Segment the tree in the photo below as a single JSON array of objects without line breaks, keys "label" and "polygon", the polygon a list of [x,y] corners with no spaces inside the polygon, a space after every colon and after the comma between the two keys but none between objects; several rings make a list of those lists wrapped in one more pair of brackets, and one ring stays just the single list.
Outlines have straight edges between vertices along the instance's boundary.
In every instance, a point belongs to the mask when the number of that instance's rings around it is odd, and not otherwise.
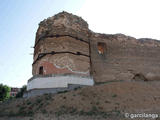
[{"label": "tree", "polygon": [[10,97],[10,89],[11,91],[10,87],[9,87],[6,85],[0,84],[0,101],[4,101]]},{"label": "tree", "polygon": [[24,85],[17,94],[16,97],[17,98],[23,97],[23,95],[26,91],[27,87],[28,86]]}]

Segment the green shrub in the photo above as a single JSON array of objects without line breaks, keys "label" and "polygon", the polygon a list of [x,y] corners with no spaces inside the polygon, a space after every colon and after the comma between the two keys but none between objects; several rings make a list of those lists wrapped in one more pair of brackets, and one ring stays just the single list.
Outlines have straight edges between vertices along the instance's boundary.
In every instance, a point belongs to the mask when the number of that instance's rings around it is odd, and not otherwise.
[{"label": "green shrub", "polygon": [[45,94],[45,99],[47,100],[51,100],[52,98],[52,94]]},{"label": "green shrub", "polygon": [[16,97],[17,98],[22,98],[24,93],[27,91],[27,87],[28,86],[24,85],[17,94]]},{"label": "green shrub", "polygon": [[101,103],[97,102],[96,101],[96,105],[99,105]]},{"label": "green shrub", "polygon": [[47,112],[45,109],[43,109],[40,111],[44,114],[48,113]]},{"label": "green shrub", "polygon": [[113,95],[111,96],[113,97],[117,97],[117,95],[115,94]]},{"label": "green shrub", "polygon": [[57,94],[65,93],[69,91],[65,90],[63,91],[59,91]]},{"label": "green shrub", "polygon": [[27,105],[30,105],[32,103],[29,101],[27,101]]},{"label": "green shrub", "polygon": [[11,91],[10,87],[9,87],[6,85],[0,84],[0,101],[4,101],[8,99],[9,99],[10,95],[10,89]]}]

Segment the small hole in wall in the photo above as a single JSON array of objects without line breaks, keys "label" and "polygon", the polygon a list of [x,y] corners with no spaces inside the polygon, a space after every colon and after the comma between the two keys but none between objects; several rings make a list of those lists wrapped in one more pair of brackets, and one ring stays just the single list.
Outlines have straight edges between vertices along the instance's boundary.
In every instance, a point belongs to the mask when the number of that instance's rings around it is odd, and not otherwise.
[{"label": "small hole in wall", "polygon": [[77,51],[77,55],[80,55],[82,53],[78,52]]},{"label": "small hole in wall", "polygon": [[39,70],[39,74],[42,75],[43,75],[43,66],[40,66]]},{"label": "small hole in wall", "polygon": [[103,55],[104,53],[105,55],[106,49],[106,43],[100,42],[97,43],[98,53]]}]

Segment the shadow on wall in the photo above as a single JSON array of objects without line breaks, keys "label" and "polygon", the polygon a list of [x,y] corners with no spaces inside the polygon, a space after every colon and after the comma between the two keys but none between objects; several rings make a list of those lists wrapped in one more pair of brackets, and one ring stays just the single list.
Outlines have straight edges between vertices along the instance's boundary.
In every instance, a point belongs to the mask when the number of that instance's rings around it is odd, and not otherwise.
[{"label": "shadow on wall", "polygon": [[135,74],[132,80],[137,81],[148,81],[148,80],[143,74],[139,73]]},{"label": "shadow on wall", "polygon": [[146,75],[141,73],[136,73],[132,79],[134,81],[159,81],[160,79],[160,75],[151,73],[147,73]]}]

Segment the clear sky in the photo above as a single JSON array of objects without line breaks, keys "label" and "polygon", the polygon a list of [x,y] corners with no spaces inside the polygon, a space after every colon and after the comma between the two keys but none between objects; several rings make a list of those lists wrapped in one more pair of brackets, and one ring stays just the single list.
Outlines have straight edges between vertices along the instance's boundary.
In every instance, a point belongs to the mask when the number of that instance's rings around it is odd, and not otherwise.
[{"label": "clear sky", "polygon": [[44,19],[63,11],[63,10],[80,16],[88,22],[90,29],[96,32],[105,33],[110,34],[121,33],[132,36],[138,38],[149,38],[160,39],[160,35],[159,31],[160,27],[160,18],[159,14],[160,8],[160,0],[0,0],[0,49],[1,53],[0,58],[0,83],[6,84],[13,87],[20,87],[25,84],[27,84],[27,80],[32,76],[32,68],[33,56],[29,54],[33,52],[33,48],[30,47],[34,45],[36,31],[38,27],[38,23]]}]

